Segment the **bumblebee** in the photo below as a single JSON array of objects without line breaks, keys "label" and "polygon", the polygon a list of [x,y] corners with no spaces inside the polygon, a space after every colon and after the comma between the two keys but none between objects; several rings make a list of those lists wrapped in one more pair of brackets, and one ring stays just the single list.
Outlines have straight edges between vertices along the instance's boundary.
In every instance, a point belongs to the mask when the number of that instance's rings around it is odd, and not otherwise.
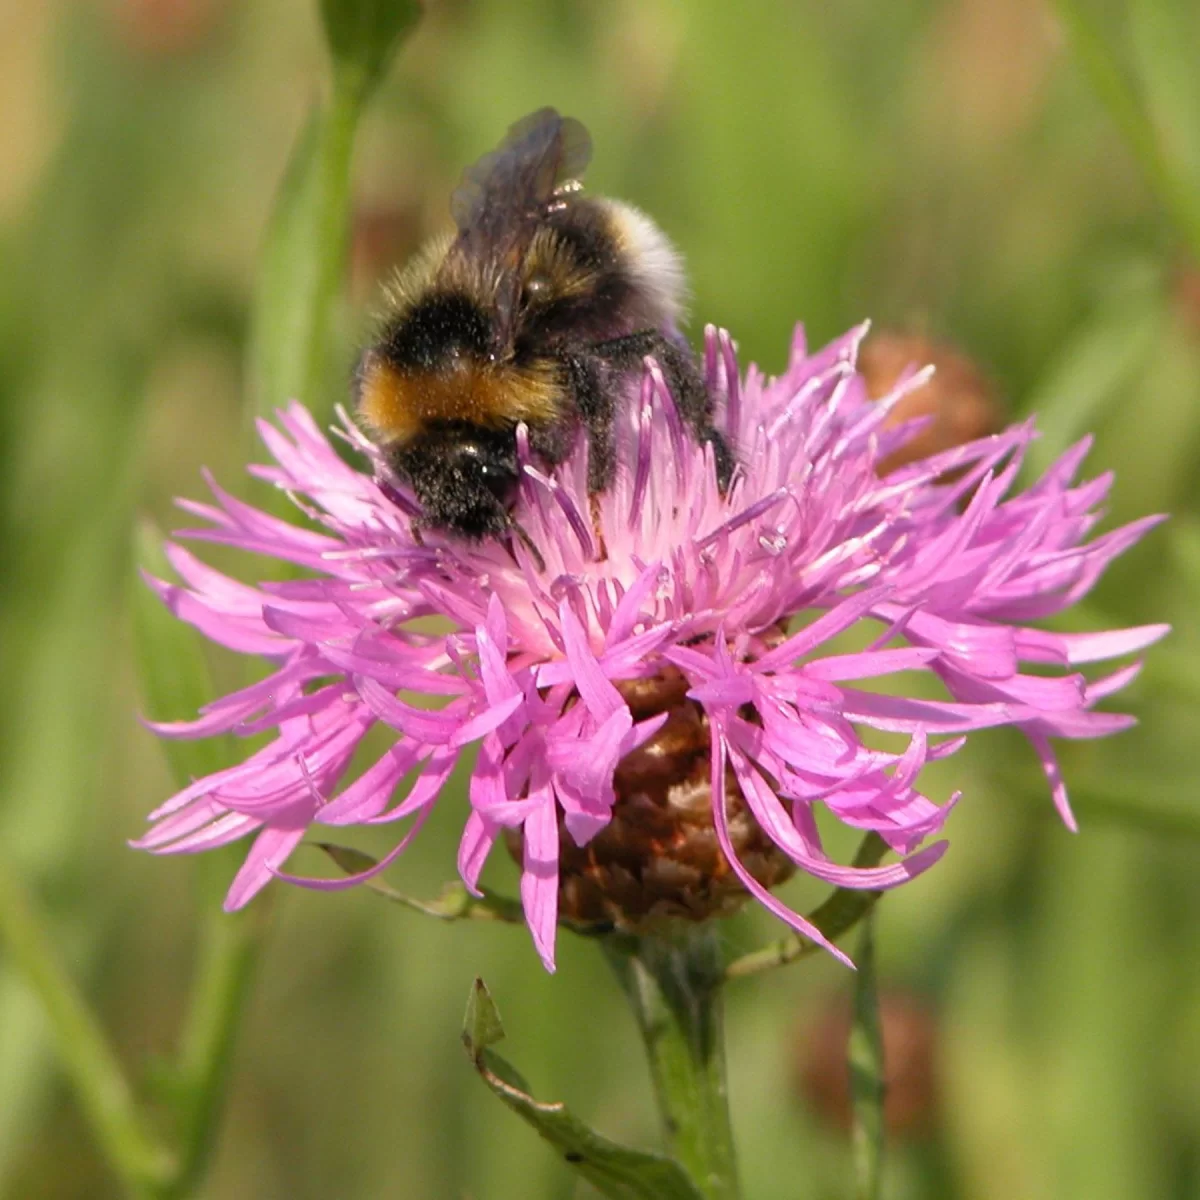
[{"label": "bumblebee", "polygon": [[679,255],[656,225],[631,205],[582,194],[580,180],[591,155],[590,137],[581,123],[545,107],[512,126],[502,144],[466,170],[450,206],[457,233],[430,242],[389,288],[390,311],[358,362],[355,387],[359,417],[423,507],[423,526],[473,540],[518,531],[509,513],[518,488],[516,426],[526,423],[530,453],[550,469],[570,455],[582,428],[589,433],[589,486],[594,494],[609,485],[614,469],[613,430],[616,413],[646,355],[656,358],[684,418],[699,440],[712,443],[721,486],[726,488],[735,465],[731,452],[712,424],[712,406],[697,360],[675,332],[685,286]]}]

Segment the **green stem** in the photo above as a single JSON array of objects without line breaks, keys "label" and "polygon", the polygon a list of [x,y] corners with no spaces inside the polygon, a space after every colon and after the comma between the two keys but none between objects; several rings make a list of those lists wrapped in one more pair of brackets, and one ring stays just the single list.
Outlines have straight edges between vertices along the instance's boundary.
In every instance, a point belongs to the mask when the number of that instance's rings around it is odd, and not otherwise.
[{"label": "green stem", "polygon": [[363,85],[350,71],[335,72],[331,98],[323,108],[315,112],[293,152],[268,229],[259,287],[252,321],[249,417],[269,417],[290,399],[298,399],[320,412],[330,350],[332,311],[340,288],[346,259],[350,200],[350,171],[355,132],[363,101]]},{"label": "green stem", "polygon": [[50,935],[10,867],[0,863],[0,937],[17,969],[21,971],[37,994],[49,1023],[56,1049],[94,1133],[107,1158],[132,1196],[161,1197],[174,1175],[174,1157],[149,1133],[142,1121],[130,1085],[107,1038],[56,955]]},{"label": "green stem", "polygon": [[320,142],[322,163],[319,174],[323,187],[322,199],[314,231],[314,243],[318,258],[318,271],[312,317],[314,335],[308,349],[306,400],[314,404],[325,376],[330,345],[331,311],[342,286],[348,251],[352,163],[355,136],[365,97],[364,85],[346,72],[335,72],[332,96],[323,117]]},{"label": "green stem", "polygon": [[884,1054],[877,993],[874,954],[874,920],[869,916],[864,925],[856,957],[857,972],[855,977],[853,1021],[849,1042],[849,1064],[854,1117],[853,1138],[858,1200],[876,1200],[880,1193],[884,1144],[884,1118],[883,1107],[885,1096]]},{"label": "green stem", "polygon": [[[807,914],[807,919],[829,940],[836,940],[869,915],[881,896],[882,892],[845,888],[838,888],[814,910]],[[795,933],[791,933],[759,950],[750,952],[729,963],[724,972],[727,979],[741,978],[784,965],[824,950],[820,944]],[[888,851],[888,846],[876,832],[865,835],[852,863],[857,868],[875,867]]]},{"label": "green stem", "polygon": [[1149,186],[1186,241],[1193,256],[1200,262],[1200,203],[1184,179],[1174,170],[1163,151],[1159,135],[1110,43],[1081,0],[1055,0],[1055,6],[1065,26],[1082,69],[1092,89],[1114,120]]},{"label": "green stem", "polygon": [[194,985],[175,1064],[180,1095],[179,1170],[169,1195],[188,1197],[205,1173],[224,1105],[237,1036],[242,1021],[271,907],[269,896],[263,896],[244,913],[228,914],[211,905],[205,919]]},{"label": "green stem", "polygon": [[665,1132],[668,1153],[682,1165],[707,1200],[738,1200],[739,1192],[725,1068],[722,996],[723,966],[716,932],[711,925],[689,926],[674,937],[608,937],[601,942],[630,1004],[644,1041]]}]

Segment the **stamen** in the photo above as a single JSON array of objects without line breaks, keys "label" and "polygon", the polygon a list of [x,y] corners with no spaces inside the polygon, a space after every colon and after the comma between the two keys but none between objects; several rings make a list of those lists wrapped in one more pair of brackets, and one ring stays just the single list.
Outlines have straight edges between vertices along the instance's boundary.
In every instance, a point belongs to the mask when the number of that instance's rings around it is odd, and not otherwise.
[{"label": "stamen", "polygon": [[736,441],[740,432],[741,420],[741,388],[736,357],[736,350],[733,340],[727,331],[721,330],[719,334],[721,353],[724,365],[726,396],[726,430],[730,438]]},{"label": "stamen", "polygon": [[633,527],[642,510],[650,475],[652,456],[652,423],[653,381],[649,375],[644,375],[641,384],[639,404],[635,417],[636,425],[637,451],[634,484],[629,516],[629,526]]},{"label": "stamen", "polygon": [[579,510],[570,494],[555,479],[547,476],[532,466],[526,466],[523,471],[529,479],[538,483],[551,494],[566,518],[579,543],[584,556],[589,561],[596,561],[596,549],[587,522]]},{"label": "stamen", "polygon": [[721,380],[717,377],[718,363],[718,331],[716,326],[710,323],[705,325],[704,332],[704,372],[706,385],[710,393],[715,396],[721,396]]},{"label": "stamen", "polygon": [[697,540],[694,544],[698,549],[706,549],[722,537],[749,523],[782,501],[791,497],[791,489],[781,488],[768,496],[763,498],[731,518],[705,537]]},{"label": "stamen", "polygon": [[675,399],[667,385],[659,364],[648,355],[644,360],[646,370],[652,382],[654,392],[658,400],[668,427],[678,476],[682,488],[686,491],[688,458],[686,448],[685,433]]}]

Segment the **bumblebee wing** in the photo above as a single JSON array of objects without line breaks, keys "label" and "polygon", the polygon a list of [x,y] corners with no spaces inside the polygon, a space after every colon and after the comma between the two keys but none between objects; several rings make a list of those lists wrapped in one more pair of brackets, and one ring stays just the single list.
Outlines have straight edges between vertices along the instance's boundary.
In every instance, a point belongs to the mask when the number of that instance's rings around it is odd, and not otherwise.
[{"label": "bumblebee wing", "polygon": [[467,168],[451,200],[451,212],[459,232],[448,257],[462,256],[490,273],[495,281],[497,311],[502,331],[508,332],[520,289],[519,269],[540,220],[556,196],[581,177],[591,156],[591,139],[585,127],[575,119],[562,117],[555,109],[546,106],[513,125],[501,145]]}]

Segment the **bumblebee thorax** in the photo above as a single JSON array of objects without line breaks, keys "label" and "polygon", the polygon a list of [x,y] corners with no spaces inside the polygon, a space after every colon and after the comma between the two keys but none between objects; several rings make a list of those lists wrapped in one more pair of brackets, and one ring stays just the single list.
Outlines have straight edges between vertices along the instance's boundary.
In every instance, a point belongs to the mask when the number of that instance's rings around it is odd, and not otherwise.
[{"label": "bumblebee thorax", "polygon": [[420,300],[390,325],[377,349],[393,368],[401,372],[433,372],[453,374],[488,363],[495,357],[492,326],[487,312],[467,295],[452,292],[432,294]]}]

